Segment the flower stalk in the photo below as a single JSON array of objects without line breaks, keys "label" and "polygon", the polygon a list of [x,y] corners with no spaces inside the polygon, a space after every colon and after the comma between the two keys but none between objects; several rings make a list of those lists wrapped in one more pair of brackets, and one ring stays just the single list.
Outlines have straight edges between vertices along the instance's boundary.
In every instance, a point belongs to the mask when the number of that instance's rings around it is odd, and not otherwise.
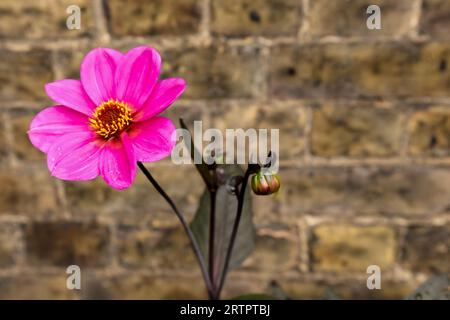
[{"label": "flower stalk", "polygon": [[226,277],[233,250],[242,214],[242,211],[244,203],[244,199],[247,183],[248,185],[248,180],[252,172],[252,168],[250,166],[246,171],[244,176],[240,190],[237,195],[238,205],[236,216],[233,227],[230,240],[225,259],[224,266],[222,270],[222,274],[220,278],[220,282],[217,291],[217,295],[220,299],[220,295],[223,288]]},{"label": "flower stalk", "polygon": [[210,195],[210,214],[209,237],[209,276],[211,280],[214,291],[215,293],[217,289],[214,279],[215,279],[215,257],[214,253],[215,241],[215,228],[216,228],[215,224],[216,216],[215,212],[216,200],[216,193],[215,189],[211,189],[209,193]]},{"label": "flower stalk", "polygon": [[177,216],[181,223],[190,241],[191,246],[193,250],[200,267],[210,299],[216,299],[216,292],[210,278],[198,244],[187,222],[182,214],[178,209],[172,200],[153,177],[147,169],[141,162],[137,162],[138,167],[139,167],[149,181],[154,187],[158,192],[168,203]]}]

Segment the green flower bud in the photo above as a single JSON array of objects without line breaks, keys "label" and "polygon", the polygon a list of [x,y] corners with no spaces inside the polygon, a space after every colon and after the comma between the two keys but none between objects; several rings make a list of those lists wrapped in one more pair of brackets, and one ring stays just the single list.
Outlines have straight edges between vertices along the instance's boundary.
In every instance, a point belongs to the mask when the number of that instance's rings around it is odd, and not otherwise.
[{"label": "green flower bud", "polygon": [[256,195],[269,195],[275,193],[279,190],[280,186],[280,180],[277,174],[264,173],[261,171],[253,175],[251,183],[252,189]]}]

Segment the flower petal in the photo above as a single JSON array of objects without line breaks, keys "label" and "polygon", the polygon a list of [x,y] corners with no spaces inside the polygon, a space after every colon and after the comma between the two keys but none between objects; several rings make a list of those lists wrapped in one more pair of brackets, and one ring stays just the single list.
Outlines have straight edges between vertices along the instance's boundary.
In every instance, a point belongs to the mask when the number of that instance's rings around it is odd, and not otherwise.
[{"label": "flower petal", "polygon": [[184,79],[180,78],[170,78],[159,81],[155,86],[150,96],[134,118],[137,121],[144,121],[163,112],[167,108],[183,93],[186,87],[186,83]]},{"label": "flower petal", "polygon": [[96,178],[99,174],[98,164],[101,148],[101,142],[95,139],[95,133],[87,131],[85,132],[70,133],[59,137],[51,147],[48,152],[47,157],[47,164],[52,176],[65,180],[90,180]]},{"label": "flower petal", "polygon": [[101,177],[113,188],[120,190],[128,188],[132,183],[136,175],[136,161],[134,151],[126,132],[122,132],[120,139],[109,140],[104,146],[101,153],[99,166]]},{"label": "flower petal", "polygon": [[63,106],[53,106],[45,109],[38,113],[33,119],[30,125],[30,130],[28,131],[29,139],[34,146],[43,152],[48,152],[50,147],[58,138],[67,133],[89,131],[88,122],[88,118],[84,115],[70,108]]},{"label": "flower petal", "polygon": [[160,160],[170,155],[176,143],[175,126],[170,119],[162,117],[156,117],[144,122],[140,122],[133,124],[132,128],[129,133],[130,139],[133,145],[137,161],[151,162]]},{"label": "flower petal", "polygon": [[159,76],[161,64],[161,58],[158,52],[153,48],[141,46],[130,50],[126,54],[121,60],[117,68],[115,78],[117,99],[128,103],[136,109],[139,109],[144,103],[150,95],[154,86],[156,83]]},{"label": "flower petal", "polygon": [[98,48],[89,52],[84,59],[81,65],[80,74],[81,80],[83,87],[93,102],[97,105],[99,105],[103,102],[115,98],[115,90],[114,77],[117,66],[123,55],[116,50],[104,48]]},{"label": "flower petal", "polygon": [[48,96],[56,102],[80,112],[88,116],[90,116],[95,108],[94,104],[86,93],[80,81],[79,80],[66,79],[46,84],[45,89]]}]

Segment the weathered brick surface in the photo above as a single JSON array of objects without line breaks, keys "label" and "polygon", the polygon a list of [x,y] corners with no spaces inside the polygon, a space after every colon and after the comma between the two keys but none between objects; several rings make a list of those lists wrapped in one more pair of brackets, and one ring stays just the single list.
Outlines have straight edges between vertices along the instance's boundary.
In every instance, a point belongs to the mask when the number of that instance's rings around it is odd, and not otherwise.
[{"label": "weathered brick surface", "polygon": [[32,146],[27,133],[29,129],[29,126],[36,112],[32,112],[23,110],[18,110],[10,113],[10,117],[12,133],[12,151],[15,157],[21,160],[29,161],[33,161],[41,164],[46,162],[46,155]]},{"label": "weathered brick surface", "polygon": [[449,20],[450,14],[450,3],[445,0],[424,0],[422,6],[422,17],[420,25],[420,30],[422,34],[430,36],[434,38],[448,39],[449,36],[447,31],[450,24]]},{"label": "weathered brick surface", "polygon": [[55,54],[56,65],[59,67],[61,73],[62,78],[76,79],[80,79],[80,66],[84,57],[92,48],[87,48],[86,46],[82,46],[76,50],[58,50]]},{"label": "weathered brick surface", "polygon": [[189,241],[185,234],[181,228],[159,230],[139,229],[123,226],[119,230],[119,258],[121,263],[125,266],[135,268],[169,269],[176,270],[195,270],[197,266],[195,257],[189,245]]},{"label": "weathered brick surface", "polygon": [[0,277],[0,299],[11,300],[22,299],[29,300],[53,299],[60,300],[73,299],[77,298],[78,290],[68,290],[66,286],[66,279],[65,268],[61,268],[61,272],[57,274],[39,274],[35,273],[31,274],[23,274],[13,277]]},{"label": "weathered brick surface", "polygon": [[70,265],[77,265],[81,268],[86,267],[99,267],[107,265],[110,261],[110,232],[108,227],[94,223],[62,222],[34,222],[27,227],[25,236],[28,255],[28,263],[39,266],[57,266],[66,267]]},{"label": "weathered brick surface", "polygon": [[314,269],[318,271],[326,271],[343,272],[347,271],[361,273],[365,273],[368,266],[373,265],[377,265],[384,271],[393,266],[396,255],[396,245],[395,232],[392,228],[385,226],[370,226],[364,227],[341,224],[332,224],[328,225],[321,225],[314,228],[312,244],[312,257],[314,264]]},{"label": "weathered brick surface", "polygon": [[97,278],[94,275],[88,276],[82,293],[82,297],[88,299],[135,299],[139,300],[144,299],[206,299],[206,292],[200,278],[202,276],[194,277],[190,277],[170,276],[172,277],[144,275],[132,273],[127,274],[107,279]]},{"label": "weathered brick surface", "polygon": [[30,52],[17,52],[0,50],[0,93],[3,102],[8,101],[25,101],[32,102],[45,99],[44,85],[52,81],[53,77],[51,62],[51,56],[49,51],[41,50],[34,50]]},{"label": "weathered brick surface", "polygon": [[[23,1],[5,0],[0,3],[0,38],[17,39],[57,39],[61,38],[90,37],[95,33],[93,11],[90,0],[52,0],[30,1]],[[66,11],[70,5],[77,5],[80,9],[80,29],[73,29],[69,30],[66,25],[66,21],[69,15]]]},{"label": "weathered brick surface", "polygon": [[417,156],[427,156],[425,155],[446,156],[450,154],[450,109],[443,107],[435,107],[429,109],[416,112],[412,115],[409,125],[410,136],[409,149],[409,154]]},{"label": "weathered brick surface", "polygon": [[[353,36],[362,36],[367,38],[385,36],[404,36],[409,34],[413,27],[412,22],[414,20],[416,0],[402,0],[398,1],[384,0],[355,0],[352,1],[342,0],[329,1],[325,0],[316,0],[310,2],[309,22],[310,26],[308,35],[313,37],[336,36],[342,36],[346,37]],[[370,5],[379,5],[381,12],[381,30],[371,30],[367,28],[366,19],[370,16],[365,12]]]},{"label": "weathered brick surface", "polygon": [[276,230],[270,234],[271,230],[260,229],[258,234],[254,253],[243,263],[243,268],[251,270],[260,269],[271,271],[282,271],[293,270],[298,267],[298,246],[295,235],[291,230]]},{"label": "weathered brick surface", "polygon": [[365,167],[345,167],[323,168],[292,170],[282,170],[280,174],[284,188],[274,201],[278,200],[283,211],[295,208],[291,213],[298,215],[304,213],[327,214],[342,216],[346,214],[369,215],[404,216],[408,217],[430,215],[434,213],[447,212],[450,202],[450,171],[446,169],[433,169],[422,167],[387,167],[383,168]]},{"label": "weathered brick surface", "polygon": [[447,43],[440,43],[436,42],[421,44],[413,44],[406,42],[386,42],[374,43],[365,43],[347,44],[337,43],[320,45],[312,44],[297,47],[283,46],[273,48],[272,53],[270,71],[270,91],[272,96],[281,98],[346,97],[446,97],[450,88],[449,82],[450,74],[447,69],[447,62],[450,57],[450,48]]},{"label": "weathered brick surface", "polygon": [[[5,163],[7,162],[8,152],[8,146],[6,134],[6,130],[3,123],[1,123],[0,126],[0,165]],[[4,119],[4,114],[2,113],[0,113],[0,119]]]},{"label": "weathered brick surface", "polygon": [[185,0],[171,1],[159,0],[155,1],[135,0],[128,1],[118,0],[112,0],[107,2],[111,17],[110,26],[112,33],[116,36],[131,36],[154,35],[169,35],[192,34],[198,31],[201,18],[201,1],[197,0]]},{"label": "weathered brick surface", "polygon": [[211,28],[212,32],[219,35],[232,36],[239,36],[262,35],[266,36],[287,35],[295,36],[300,26],[301,14],[301,1],[291,0],[259,0],[255,1],[247,0],[230,0],[226,1],[216,0],[211,0]]},{"label": "weathered brick surface", "polygon": [[[206,294],[196,262],[176,215],[140,172],[131,188],[123,191],[112,190],[101,178],[87,182],[60,182],[47,171],[45,155],[32,147],[25,133],[34,114],[52,103],[45,95],[44,85],[56,78],[79,78],[80,65],[85,54],[95,47],[112,47],[124,52],[138,45],[151,45],[161,52],[163,63],[162,77],[184,77],[188,84],[186,92],[164,115],[176,121],[182,116],[190,127],[194,120],[203,120],[203,128],[236,129],[279,129],[281,190],[275,196],[253,197],[253,212],[257,233],[255,252],[240,267],[231,272],[223,294],[228,298],[251,292],[268,292],[274,279],[292,298],[323,298],[330,287],[343,298],[393,299],[406,297],[424,277],[449,271],[450,145],[449,136],[450,49],[448,33],[450,6],[447,0],[306,0],[186,0],[174,1],[2,0],[0,4],[0,201],[0,298],[53,299],[92,298],[206,298]],[[147,166],[190,222],[195,212],[204,186],[193,165],[176,166],[168,159]],[[82,266],[82,292],[67,291],[65,269],[70,263]],[[365,270],[370,263],[382,266],[382,290],[367,290]],[[81,30],[66,30],[67,7],[73,4],[81,6]],[[366,8],[372,4],[380,5],[382,30],[368,30]]]},{"label": "weathered brick surface", "polygon": [[22,241],[22,236],[20,227],[16,225],[12,224],[6,224],[0,226],[0,268],[6,268],[14,266],[18,259],[17,257],[20,250],[20,245]]},{"label": "weathered brick surface", "polygon": [[431,227],[417,226],[413,226],[407,230],[405,244],[405,250],[403,260],[404,266],[415,271],[441,273],[450,273],[450,225],[442,226],[435,226]]},{"label": "weathered brick surface", "polygon": [[[215,108],[211,108],[212,116],[213,120],[211,126],[219,129],[224,133],[224,142],[225,140],[225,129],[241,129],[245,130],[252,129],[267,129],[267,138],[270,148],[270,143],[272,135],[271,129],[278,129],[280,138],[279,143],[279,157],[282,159],[290,159],[300,156],[304,150],[304,133],[306,118],[304,110],[302,110],[300,105],[279,106],[275,106],[271,104],[227,104],[219,105]],[[240,150],[243,152],[248,156],[248,151]]]},{"label": "weathered brick surface", "polygon": [[336,104],[324,104],[317,108],[313,112],[313,127],[311,135],[311,151],[314,155],[327,157],[338,156],[363,157],[371,156],[384,157],[397,155],[400,151],[402,144],[404,116],[393,108],[375,107],[374,105],[365,103],[359,103],[357,104],[342,105]]},{"label": "weathered brick surface", "polygon": [[171,49],[164,52],[165,62],[163,70],[163,76],[180,76],[186,79],[189,84],[184,95],[185,98],[203,98],[208,99],[215,98],[248,98],[259,97],[261,94],[261,88],[260,51],[258,47],[214,47],[196,48]]},{"label": "weathered brick surface", "polygon": [[60,207],[58,201],[54,184],[54,180],[45,168],[45,163],[42,166],[34,169],[28,168],[11,169],[5,168],[0,169],[0,183],[2,187],[0,195],[0,215],[8,214],[40,216],[46,216],[59,213]]},{"label": "weathered brick surface", "polygon": [[341,299],[403,299],[411,293],[417,286],[417,284],[410,281],[389,281],[383,280],[381,290],[368,290],[366,283],[366,279],[349,281],[345,281],[341,283],[333,284],[328,284],[318,281],[291,279],[282,279],[279,283],[288,296],[294,299],[327,299],[339,297]]}]

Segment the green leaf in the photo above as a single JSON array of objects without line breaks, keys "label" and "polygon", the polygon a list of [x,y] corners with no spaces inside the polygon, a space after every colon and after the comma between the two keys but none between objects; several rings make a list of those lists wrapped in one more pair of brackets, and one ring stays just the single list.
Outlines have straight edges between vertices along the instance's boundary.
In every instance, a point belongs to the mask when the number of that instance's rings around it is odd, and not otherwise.
[{"label": "green leaf", "polygon": [[436,276],[431,278],[421,285],[411,294],[405,299],[409,300],[450,300],[450,290],[449,292],[450,284],[450,280],[449,275],[442,275]]},{"label": "green leaf", "polygon": [[[203,158],[195,146],[192,137],[189,141],[185,140],[184,141],[186,145],[186,147],[190,150],[191,154],[191,158],[195,165],[198,171],[202,177],[207,186],[212,186],[212,177],[210,173],[207,165],[203,160]],[[179,121],[182,128],[190,132],[183,119],[180,118]],[[195,162],[195,158],[198,158],[202,160],[200,164],[196,164]],[[190,140],[190,144],[188,144],[189,142]]]},{"label": "green leaf", "polygon": [[231,300],[280,300],[275,297],[267,294],[251,293],[250,294],[246,294],[231,298]]},{"label": "green leaf", "polygon": [[[231,234],[237,211],[237,197],[229,192],[226,182],[223,184],[219,184],[216,195],[215,218],[215,266],[216,266],[214,274],[217,281],[222,271]],[[229,267],[231,269],[238,267],[253,251],[255,243],[255,229],[252,221],[251,198],[249,188],[247,188],[244,198],[244,204],[241,218],[235,243],[231,257]],[[208,256],[210,209],[210,194],[206,189],[202,196],[195,216],[191,224],[191,228],[198,242],[205,261],[209,261]],[[224,177],[224,181],[228,181],[232,177],[238,175],[243,175],[242,169],[237,165],[219,165],[217,170],[223,170]]]}]

